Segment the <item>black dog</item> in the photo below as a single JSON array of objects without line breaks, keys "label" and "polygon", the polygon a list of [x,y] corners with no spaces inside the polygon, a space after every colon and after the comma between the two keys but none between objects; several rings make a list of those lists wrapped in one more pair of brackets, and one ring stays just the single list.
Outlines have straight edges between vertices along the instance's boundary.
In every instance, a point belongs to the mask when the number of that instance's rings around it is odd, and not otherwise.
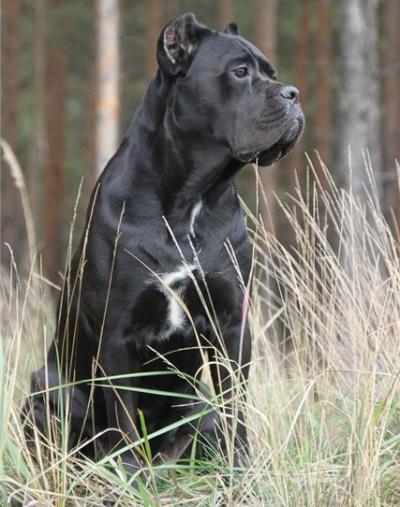
[{"label": "black dog", "polygon": [[[296,88],[277,82],[275,70],[259,50],[239,35],[233,23],[220,33],[198,23],[193,14],[186,14],[169,23],[161,33],[158,45],[159,68],[120,147],[102,174],[89,206],[86,232],[71,263],[58,308],[58,330],[48,355],[47,366],[32,375],[32,394],[63,384],[97,378],[98,382],[80,382],[72,388],[52,389],[47,397],[42,393],[32,395],[26,409],[31,411],[36,425],[44,432],[48,431],[49,415],[67,411],[70,418],[70,446],[91,438],[99,431],[107,430],[101,439],[103,452],[119,450],[125,465],[137,468],[142,463],[137,454],[123,448],[142,435],[143,420],[148,434],[203,410],[207,403],[196,404],[196,382],[203,363],[203,352],[209,357],[215,390],[225,398],[229,421],[232,378],[247,380],[251,349],[250,335],[243,308],[244,295],[250,272],[251,252],[244,221],[232,177],[247,163],[258,160],[259,165],[269,165],[281,158],[294,146],[302,131],[304,122]],[[191,426],[187,424],[151,439],[153,455],[162,454],[169,458],[179,457],[191,441]],[[203,416],[198,424],[199,433],[218,433],[217,417],[212,412]],[[247,441],[241,413],[235,422],[236,448]],[[88,444],[82,451],[93,454],[93,445]],[[165,391],[169,396],[151,393],[147,390]],[[194,396],[190,405],[182,395]],[[124,377],[107,381],[104,376]]]}]

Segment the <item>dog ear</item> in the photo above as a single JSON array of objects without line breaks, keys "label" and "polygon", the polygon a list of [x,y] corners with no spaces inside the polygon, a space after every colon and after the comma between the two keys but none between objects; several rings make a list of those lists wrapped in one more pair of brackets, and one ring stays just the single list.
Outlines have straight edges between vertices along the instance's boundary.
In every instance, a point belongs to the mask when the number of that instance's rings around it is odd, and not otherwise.
[{"label": "dog ear", "polygon": [[172,75],[184,75],[187,71],[194,57],[202,38],[208,33],[211,33],[211,30],[198,22],[194,14],[188,13],[177,18],[168,24],[162,31],[158,43],[158,50],[157,57],[160,68],[166,73]]},{"label": "dog ear", "polygon": [[237,24],[232,22],[232,23],[227,24],[222,30],[222,33],[224,33],[232,35],[239,35],[238,28]]}]

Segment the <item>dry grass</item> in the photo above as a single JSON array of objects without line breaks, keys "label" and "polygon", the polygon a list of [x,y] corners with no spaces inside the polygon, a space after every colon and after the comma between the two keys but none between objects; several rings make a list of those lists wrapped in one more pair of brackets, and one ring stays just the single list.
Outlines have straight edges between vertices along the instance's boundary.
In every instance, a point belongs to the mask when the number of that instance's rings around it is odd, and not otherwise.
[{"label": "dry grass", "polygon": [[304,197],[299,191],[283,208],[296,240],[290,248],[285,248],[265,230],[254,216],[248,215],[250,233],[253,239],[255,276],[250,307],[250,318],[254,339],[252,366],[246,401],[240,396],[243,386],[238,386],[236,397],[244,406],[249,435],[251,460],[248,467],[240,471],[217,459],[204,464],[196,461],[150,468],[148,483],[132,483],[110,458],[96,464],[80,458],[79,454],[53,445],[41,446],[35,462],[28,452],[22,436],[18,410],[27,387],[28,372],[42,360],[35,351],[44,351],[52,332],[52,312],[48,306],[44,287],[33,274],[13,285],[9,275],[2,277],[1,291],[3,342],[0,358],[2,385],[0,396],[0,478],[1,504],[32,505],[103,505],[106,498],[120,505],[191,505],[308,506],[394,506],[400,504],[400,271],[399,247],[383,218],[373,191],[369,200],[360,203],[350,194],[336,188],[326,173],[331,188],[325,193],[316,188]]}]

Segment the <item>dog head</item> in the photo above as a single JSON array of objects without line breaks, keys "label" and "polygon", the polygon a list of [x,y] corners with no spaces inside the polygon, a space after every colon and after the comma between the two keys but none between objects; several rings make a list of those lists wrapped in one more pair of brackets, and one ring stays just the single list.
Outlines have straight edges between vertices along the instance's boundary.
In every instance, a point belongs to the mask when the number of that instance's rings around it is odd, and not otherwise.
[{"label": "dog head", "polygon": [[269,165],[281,158],[294,146],[303,131],[304,117],[299,101],[299,92],[294,86],[281,83],[276,78],[276,71],[259,49],[238,34],[236,25],[232,23],[219,32],[198,23],[193,14],[185,14],[168,24],[161,33],[158,45],[158,60],[161,71],[172,83],[172,97],[169,104],[174,123],[185,132],[196,135],[201,141],[201,136],[211,136],[227,148],[231,157],[245,163],[257,160],[260,165]]}]

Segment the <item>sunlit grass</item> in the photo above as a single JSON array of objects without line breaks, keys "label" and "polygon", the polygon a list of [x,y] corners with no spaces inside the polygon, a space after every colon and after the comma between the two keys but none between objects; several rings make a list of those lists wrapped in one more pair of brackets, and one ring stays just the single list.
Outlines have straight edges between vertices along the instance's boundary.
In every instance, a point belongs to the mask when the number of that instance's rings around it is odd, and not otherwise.
[{"label": "sunlit grass", "polygon": [[[350,194],[336,188],[327,172],[328,192],[316,188],[305,195],[298,192],[282,206],[295,239],[291,247],[284,247],[274,236],[266,233],[259,218],[248,213],[249,230],[254,246],[254,277],[249,316],[253,334],[253,352],[249,386],[238,385],[231,394],[244,409],[249,438],[250,458],[248,466],[236,471],[218,455],[207,461],[196,460],[194,456],[183,461],[155,466],[148,460],[147,474],[130,478],[118,464],[118,453],[94,462],[81,458],[79,450],[70,451],[62,437],[60,446],[49,440],[45,446],[38,438],[36,453],[30,453],[25,445],[19,414],[21,403],[28,392],[29,372],[40,365],[54,328],[54,316],[44,285],[35,273],[15,283],[16,272],[3,273],[1,291],[3,341],[0,357],[1,388],[0,399],[0,471],[1,505],[100,505],[112,500],[119,505],[197,505],[302,506],[395,506],[400,504],[400,272],[399,245],[383,218],[373,191],[370,198],[361,203]],[[223,414],[224,406],[220,399],[213,398],[208,402]],[[145,441],[140,443],[144,457],[150,451]]]}]

